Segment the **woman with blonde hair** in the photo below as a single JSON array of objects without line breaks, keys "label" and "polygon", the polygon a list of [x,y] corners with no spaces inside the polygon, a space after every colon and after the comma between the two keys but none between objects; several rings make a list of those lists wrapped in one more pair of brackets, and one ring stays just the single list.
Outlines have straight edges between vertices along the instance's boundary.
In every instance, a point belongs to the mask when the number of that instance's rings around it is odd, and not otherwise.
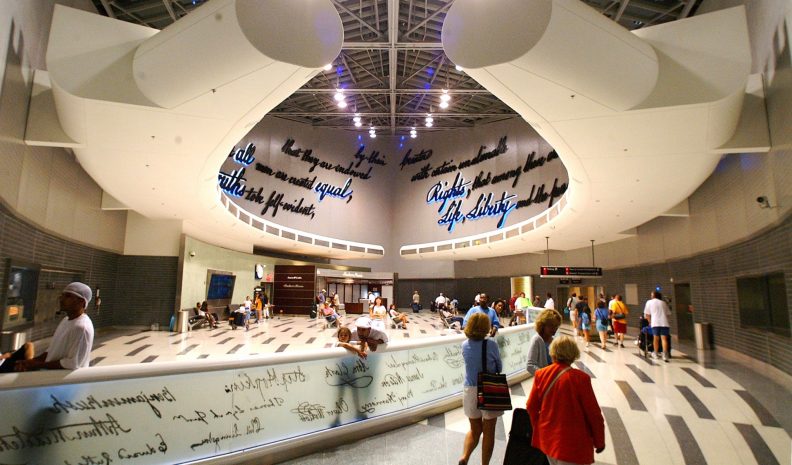
[{"label": "woman with blonde hair", "polygon": [[552,363],[549,353],[549,348],[554,336],[562,323],[562,317],[556,310],[550,309],[546,309],[539,314],[535,323],[536,334],[530,340],[528,346],[528,352],[527,371],[533,375],[539,369],[546,367]]},{"label": "woman with blonde hair", "polygon": [[[492,339],[487,338],[491,328],[491,322],[486,313],[477,312],[470,316],[465,327],[464,332],[467,338],[462,344],[462,353],[465,366],[465,374],[463,390],[463,409],[470,422],[470,428],[465,437],[463,454],[459,461],[459,465],[466,465],[473,451],[478,446],[479,438],[483,433],[482,452],[482,465],[489,464],[494,446],[495,429],[498,417],[502,415],[503,411],[485,411],[477,408],[477,388],[478,374],[483,371],[497,373],[502,370],[502,364],[497,343]],[[482,367],[482,345],[486,345],[486,367]]]},{"label": "woman with blonde hair", "polygon": [[594,462],[594,451],[601,453],[605,447],[604,420],[591,384],[591,378],[585,373],[579,370],[572,369],[570,365],[580,356],[580,352],[574,340],[565,336],[553,340],[550,346],[550,355],[553,361],[552,365],[538,370],[527,403],[527,408],[533,427],[532,446],[538,448],[547,455],[550,465],[564,465],[568,464],[587,465]]}]

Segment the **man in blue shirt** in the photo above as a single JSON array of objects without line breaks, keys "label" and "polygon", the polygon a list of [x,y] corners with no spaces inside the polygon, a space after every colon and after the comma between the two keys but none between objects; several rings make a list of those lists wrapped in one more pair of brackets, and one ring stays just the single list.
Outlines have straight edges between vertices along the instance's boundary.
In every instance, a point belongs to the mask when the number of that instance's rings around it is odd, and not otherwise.
[{"label": "man in blue shirt", "polygon": [[463,329],[468,320],[474,313],[479,312],[485,313],[489,318],[493,329],[492,333],[494,333],[501,325],[499,321],[498,316],[494,309],[490,308],[488,305],[488,294],[482,293],[479,298],[479,305],[472,307],[465,316],[463,322]]}]

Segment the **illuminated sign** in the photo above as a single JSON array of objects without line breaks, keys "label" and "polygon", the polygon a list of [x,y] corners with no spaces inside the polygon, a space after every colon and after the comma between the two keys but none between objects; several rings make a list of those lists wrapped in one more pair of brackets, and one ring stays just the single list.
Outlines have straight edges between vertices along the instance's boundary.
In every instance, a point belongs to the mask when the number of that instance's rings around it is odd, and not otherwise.
[{"label": "illuminated sign", "polygon": [[256,158],[252,156],[256,149],[254,144],[250,143],[243,149],[234,147],[229,154],[227,158],[232,158],[234,162],[244,166],[244,167],[237,170],[233,170],[229,173],[221,171],[218,174],[218,183],[221,189],[229,195],[236,197],[240,197],[245,194],[246,188],[245,183],[245,167],[249,166]]},{"label": "illuminated sign", "polygon": [[543,278],[585,278],[595,278],[602,277],[602,268],[596,267],[540,267],[540,277]]},{"label": "illuminated sign", "polygon": [[314,187],[313,191],[319,195],[319,199],[320,203],[326,196],[342,199],[346,199],[348,203],[352,198],[353,191],[350,187],[352,182],[352,178],[348,178],[342,187],[334,186],[329,183],[320,182]]}]

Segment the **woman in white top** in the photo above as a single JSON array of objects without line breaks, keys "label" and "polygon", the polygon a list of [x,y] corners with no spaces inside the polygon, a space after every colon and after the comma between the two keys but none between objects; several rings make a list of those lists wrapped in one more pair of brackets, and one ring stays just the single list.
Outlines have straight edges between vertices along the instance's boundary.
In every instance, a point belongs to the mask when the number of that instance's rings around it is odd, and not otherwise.
[{"label": "woman in white top", "polygon": [[372,326],[376,329],[384,330],[386,326],[387,318],[387,309],[383,304],[382,297],[375,297],[373,306],[370,310],[370,317],[372,321]]}]

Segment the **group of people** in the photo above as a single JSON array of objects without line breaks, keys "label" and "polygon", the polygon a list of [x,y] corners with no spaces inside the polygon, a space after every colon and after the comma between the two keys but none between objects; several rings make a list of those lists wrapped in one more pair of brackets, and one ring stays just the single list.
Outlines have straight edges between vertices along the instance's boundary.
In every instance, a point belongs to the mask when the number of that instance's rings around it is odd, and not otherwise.
[{"label": "group of people", "polygon": [[266,293],[255,291],[252,301],[250,295],[246,296],[242,304],[232,311],[230,307],[226,307],[226,317],[234,330],[238,327],[244,326],[246,331],[249,330],[252,318],[255,314],[256,319],[253,323],[259,323],[262,319],[271,319],[271,306]]},{"label": "group of people", "polygon": [[569,314],[570,322],[576,335],[584,339],[587,348],[590,343],[590,334],[593,326],[599,336],[601,349],[605,349],[608,341],[609,332],[613,332],[616,339],[615,343],[617,347],[624,347],[624,336],[627,330],[627,318],[629,314],[629,309],[620,294],[613,295],[609,300],[604,294],[600,294],[593,313],[589,305],[588,297],[581,295],[579,298],[575,292],[568,298],[564,312]]},{"label": "group of people", "polygon": [[[601,453],[605,447],[604,421],[588,375],[570,366],[581,356],[577,344],[570,336],[554,337],[562,322],[562,315],[551,306],[541,312],[535,322],[536,333],[528,343],[526,370],[535,377],[526,405],[533,431],[531,445],[546,454],[551,465],[594,463],[594,452]],[[470,423],[459,464],[465,465],[482,437],[482,464],[488,464],[493,453],[496,421],[503,411],[480,410],[477,405],[477,383],[479,372],[498,373],[503,369],[498,346],[493,336],[501,325],[496,305],[490,308],[488,294],[481,293],[461,321],[467,338],[461,345],[464,364],[463,409]],[[64,288],[59,299],[60,311],[66,314],[59,324],[47,351],[36,357],[32,343],[26,343],[16,351],[0,354],[0,372],[17,372],[44,369],[75,369],[89,366],[94,333],[93,325],[86,311],[93,294],[90,287],[80,282],[73,282]],[[375,297],[368,316],[357,317],[353,328],[339,327],[336,347],[342,347],[363,358],[389,340],[383,324],[388,314],[395,321],[408,315],[396,311],[394,304],[387,312],[381,297]],[[622,347],[629,310],[617,293],[608,303],[601,293],[593,316],[604,348],[607,318],[617,336],[617,344]],[[659,291],[654,291],[644,307],[644,316],[652,330],[656,357],[661,344],[667,362],[670,309]],[[589,332],[591,313],[585,296],[578,297],[574,292],[567,301],[566,307],[575,331]],[[251,302],[248,297],[241,307],[246,313],[256,312],[261,320],[267,297],[257,293]],[[212,326],[216,326],[217,319],[203,302],[196,307]],[[326,300],[321,308],[332,308]],[[550,293],[545,304],[553,301]],[[525,297],[518,294],[515,303],[520,299]]]},{"label": "group of people", "polygon": [[[604,420],[592,388],[590,377],[582,371],[572,369],[571,365],[581,355],[576,342],[568,337],[554,338],[555,334],[562,323],[562,315],[554,309],[544,309],[535,320],[536,333],[529,342],[527,349],[528,354],[527,371],[535,376],[534,382],[526,406],[533,428],[531,445],[545,454],[551,465],[580,464],[594,463],[594,452],[601,453],[605,447]],[[463,409],[469,420],[470,428],[466,435],[459,465],[466,465],[482,437],[482,465],[488,464],[492,455],[497,418],[502,415],[502,411],[480,410],[477,405],[477,384],[478,374],[483,371],[498,373],[503,369],[498,346],[493,338],[488,338],[491,323],[485,313],[479,311],[470,316],[464,331],[467,338],[461,346],[465,367],[463,394]],[[482,345],[486,345],[486,368],[482,362]],[[552,388],[552,396],[548,395]]]}]

